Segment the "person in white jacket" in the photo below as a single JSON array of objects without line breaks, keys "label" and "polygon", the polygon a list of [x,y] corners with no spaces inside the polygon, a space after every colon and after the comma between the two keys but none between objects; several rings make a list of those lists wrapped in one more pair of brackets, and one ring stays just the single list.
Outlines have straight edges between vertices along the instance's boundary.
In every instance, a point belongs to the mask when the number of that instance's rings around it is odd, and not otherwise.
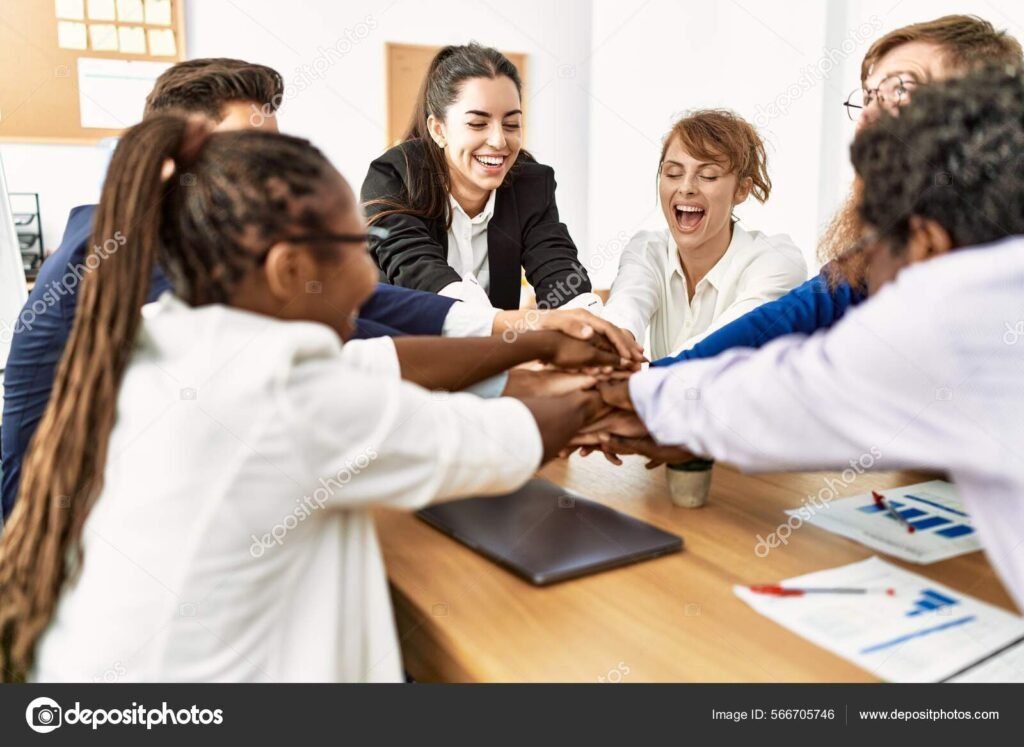
[{"label": "person in white jacket", "polygon": [[[370,508],[381,505],[410,510],[439,499],[507,492],[520,486],[603,406],[593,390],[544,399],[480,398],[427,392],[426,386],[451,389],[525,360],[541,359],[568,369],[618,364],[609,341],[579,341],[556,332],[525,332],[516,339],[385,338],[349,343],[357,311],[376,287],[377,273],[367,251],[372,240],[349,185],[316,148],[304,140],[261,130],[209,133],[208,124],[159,114],[126,131],[113,155],[99,206],[79,310],[44,417],[28,455],[18,501],[0,541],[0,674],[3,680],[104,681],[109,670],[121,681],[401,681],[403,668]],[[174,288],[140,312],[158,256]],[[125,243],[112,253],[103,239],[123,231]]]},{"label": "person in white jacket", "polygon": [[740,227],[732,211],[751,196],[763,203],[771,193],[764,144],[752,125],[726,110],[698,110],[678,120],[664,141],[659,167],[659,198],[668,228],[660,231],[640,231],[624,249],[603,318],[631,332],[641,344],[649,330],[648,356],[653,360],[674,354],[763,303],[778,298],[807,279],[807,268],[801,252],[787,235],[770,236]]}]

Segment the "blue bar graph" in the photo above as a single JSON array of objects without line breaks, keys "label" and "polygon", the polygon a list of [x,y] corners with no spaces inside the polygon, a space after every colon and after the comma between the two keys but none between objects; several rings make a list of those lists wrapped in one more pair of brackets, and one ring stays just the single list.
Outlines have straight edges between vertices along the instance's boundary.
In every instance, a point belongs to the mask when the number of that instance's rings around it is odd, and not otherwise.
[{"label": "blue bar graph", "polygon": [[952,523],[950,521],[941,517],[931,516],[922,520],[911,522],[915,529],[919,530],[923,530]]},{"label": "blue bar graph", "polygon": [[[935,534],[946,539],[952,539],[971,534],[975,531],[969,524],[954,524],[954,520],[933,514],[916,507],[907,507],[906,503],[896,500],[887,500],[888,504],[916,530],[922,531],[935,529]],[[908,494],[903,498],[917,502],[925,506],[932,506],[952,515],[967,516],[964,512],[944,506],[934,501]],[[891,521],[895,522],[895,518],[888,513],[883,507],[875,503],[857,507],[860,512],[870,515],[882,516]]]},{"label": "blue bar graph", "polygon": [[975,531],[972,527],[965,525],[957,525],[936,531],[937,534],[947,538],[953,538],[973,533]]},{"label": "blue bar graph", "polygon": [[923,613],[940,609],[944,607],[950,607],[958,604],[958,600],[931,589],[923,590],[919,599],[914,602],[914,608],[910,611],[906,613],[906,616],[915,616],[923,614]]}]

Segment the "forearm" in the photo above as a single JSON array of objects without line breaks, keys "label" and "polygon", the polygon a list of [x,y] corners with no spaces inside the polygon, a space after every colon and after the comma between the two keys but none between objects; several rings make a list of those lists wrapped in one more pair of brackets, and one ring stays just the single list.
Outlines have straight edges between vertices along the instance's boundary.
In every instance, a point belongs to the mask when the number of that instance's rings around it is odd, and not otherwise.
[{"label": "forearm", "polygon": [[401,368],[402,378],[427,388],[455,391],[471,386],[522,363],[547,357],[551,351],[555,333],[537,332],[518,335],[514,340],[506,341],[500,336],[468,338],[407,337],[393,339]]}]

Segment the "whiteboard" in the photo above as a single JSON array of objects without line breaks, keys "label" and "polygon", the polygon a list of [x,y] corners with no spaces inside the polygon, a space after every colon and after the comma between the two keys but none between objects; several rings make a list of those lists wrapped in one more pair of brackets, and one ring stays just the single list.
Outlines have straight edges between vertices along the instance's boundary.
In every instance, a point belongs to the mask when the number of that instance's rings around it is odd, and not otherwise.
[{"label": "whiteboard", "polygon": [[27,289],[21,255],[3,167],[2,156],[0,156],[0,373],[5,368],[16,319],[27,298]]}]

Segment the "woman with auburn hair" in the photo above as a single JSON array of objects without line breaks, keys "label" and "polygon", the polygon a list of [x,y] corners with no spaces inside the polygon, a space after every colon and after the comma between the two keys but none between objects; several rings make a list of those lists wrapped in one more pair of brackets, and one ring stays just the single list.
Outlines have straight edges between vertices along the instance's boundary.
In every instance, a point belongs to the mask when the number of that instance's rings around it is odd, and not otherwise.
[{"label": "woman with auburn hair", "polygon": [[[985,64],[1021,65],[1023,51],[1018,40],[977,16],[952,15],[895,29],[872,43],[861,65],[861,85],[843,104],[860,131],[871,126],[883,112],[898,116],[901,108],[910,104],[917,91],[933,83],[962,76]],[[857,212],[861,187],[855,179],[851,195],[833,219],[819,245],[819,256],[828,262],[816,276],[775,301],[764,304],[673,357],[653,363],[666,366],[679,361],[710,357],[734,347],[760,347],[779,337],[795,333],[809,334],[837,323],[850,307],[863,302],[868,295],[863,254],[855,250],[863,227]]]},{"label": "woman with auburn hair", "polygon": [[856,135],[850,159],[865,188],[856,209],[864,229],[859,241],[870,299],[849,312],[833,328],[814,335],[790,335],[762,349],[736,348],[713,358],[650,369],[604,389],[606,401],[622,409],[592,428],[606,432],[595,441],[613,453],[641,453],[659,460],[682,461],[694,454],[726,461],[744,471],[834,470],[844,468],[867,449],[879,450],[878,470],[925,469],[946,472],[956,485],[994,568],[1019,607],[1024,608],[1024,475],[1019,447],[1024,443],[1023,346],[1015,344],[1011,320],[1019,319],[1024,276],[1024,78],[1019,67],[996,66],[922,88],[900,117],[886,116]]},{"label": "woman with auburn hair", "polygon": [[658,168],[659,197],[667,228],[660,231],[642,231],[633,237],[623,252],[608,303],[602,314],[605,319],[631,332],[639,343],[650,330],[650,356],[658,359],[687,348],[701,338],[765,302],[775,299],[807,279],[807,268],[801,253],[787,235],[769,236],[740,227],[732,212],[750,196],[763,203],[772,191],[764,145],[753,126],[730,111],[700,109],[681,118],[665,138]]}]

